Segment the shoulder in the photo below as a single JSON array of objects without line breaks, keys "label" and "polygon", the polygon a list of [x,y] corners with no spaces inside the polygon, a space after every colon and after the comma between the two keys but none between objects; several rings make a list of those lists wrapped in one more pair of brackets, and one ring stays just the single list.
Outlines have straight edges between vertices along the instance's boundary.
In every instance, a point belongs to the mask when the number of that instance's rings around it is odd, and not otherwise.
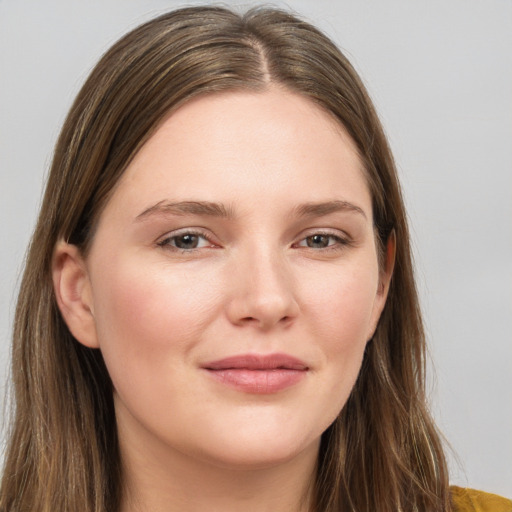
[{"label": "shoulder", "polygon": [[470,489],[454,486],[450,487],[453,508],[453,512],[512,512],[512,501],[497,495],[471,489]]}]

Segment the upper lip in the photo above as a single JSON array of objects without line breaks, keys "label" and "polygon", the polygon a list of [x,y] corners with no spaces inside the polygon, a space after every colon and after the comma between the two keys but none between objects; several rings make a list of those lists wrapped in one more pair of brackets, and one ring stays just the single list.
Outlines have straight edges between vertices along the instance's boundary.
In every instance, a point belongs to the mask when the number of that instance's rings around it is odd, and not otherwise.
[{"label": "upper lip", "polygon": [[205,369],[214,370],[242,369],[253,370],[273,370],[277,369],[296,370],[308,370],[308,366],[304,362],[297,358],[286,354],[277,353],[264,355],[256,354],[250,354],[236,355],[213,361],[207,363],[201,366]]}]

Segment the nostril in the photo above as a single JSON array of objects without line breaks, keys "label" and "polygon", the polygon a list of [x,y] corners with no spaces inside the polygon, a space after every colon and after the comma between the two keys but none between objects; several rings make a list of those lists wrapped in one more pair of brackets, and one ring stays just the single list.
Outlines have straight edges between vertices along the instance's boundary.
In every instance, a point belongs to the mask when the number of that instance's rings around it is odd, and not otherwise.
[{"label": "nostril", "polygon": [[286,315],[282,317],[277,319],[274,318],[273,320],[268,318],[267,319],[263,318],[259,318],[251,316],[244,317],[240,319],[240,325],[254,323],[262,326],[269,325],[286,324],[293,320],[291,316]]}]

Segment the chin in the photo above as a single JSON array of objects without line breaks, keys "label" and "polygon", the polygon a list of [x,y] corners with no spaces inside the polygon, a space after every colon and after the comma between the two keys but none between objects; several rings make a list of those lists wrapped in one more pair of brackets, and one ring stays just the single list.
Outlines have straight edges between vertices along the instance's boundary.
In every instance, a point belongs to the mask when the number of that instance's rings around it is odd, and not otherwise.
[{"label": "chin", "polygon": [[297,434],[282,426],[279,433],[273,433],[266,431],[257,433],[253,429],[243,435],[234,434],[220,437],[205,449],[202,454],[202,458],[217,466],[225,469],[242,470],[251,470],[266,469],[290,463],[295,459],[299,459],[310,456],[316,460],[320,444],[320,436],[310,439]]},{"label": "chin", "polygon": [[314,444],[299,451],[288,449],[282,449],[278,452],[266,449],[258,449],[239,451],[235,453],[231,450],[220,454],[210,454],[209,462],[217,467],[229,470],[240,471],[254,471],[274,468],[289,464],[303,456],[307,452],[314,451],[315,460],[318,452],[319,443],[312,443]]}]

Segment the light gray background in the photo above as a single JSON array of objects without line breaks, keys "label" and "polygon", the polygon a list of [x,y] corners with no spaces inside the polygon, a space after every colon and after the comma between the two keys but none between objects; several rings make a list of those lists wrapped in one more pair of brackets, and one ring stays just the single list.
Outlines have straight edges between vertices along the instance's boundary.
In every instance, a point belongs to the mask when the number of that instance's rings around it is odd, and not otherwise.
[{"label": "light gray background", "polygon": [[[452,482],[512,496],[512,0],[338,0],[292,0],[287,4],[326,31],[345,51],[366,82],[386,128],[400,170],[412,226],[419,284],[436,376],[431,380],[433,412],[457,456],[451,455]],[[160,0],[0,0],[0,241],[0,380],[3,390],[7,375],[10,328],[17,280],[38,207],[44,176],[51,159],[52,148],[67,110],[83,79],[102,53],[127,30],[153,16],[184,3]],[[226,2],[247,7],[250,3]]]}]

